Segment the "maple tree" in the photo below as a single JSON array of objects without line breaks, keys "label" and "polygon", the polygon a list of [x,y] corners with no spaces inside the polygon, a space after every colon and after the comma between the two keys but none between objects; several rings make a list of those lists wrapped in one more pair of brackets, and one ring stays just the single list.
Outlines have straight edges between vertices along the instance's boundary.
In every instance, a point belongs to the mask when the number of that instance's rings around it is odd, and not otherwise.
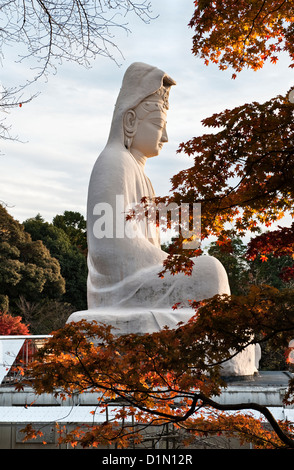
[{"label": "maple tree", "polygon": [[[98,393],[97,411],[106,411],[111,405],[115,407],[113,421],[107,421],[101,425],[77,428],[69,434],[60,434],[60,440],[85,447],[103,445],[115,442],[122,447],[141,442],[140,426],[171,424],[187,432],[186,443],[198,435],[223,433],[227,436],[239,436],[241,442],[249,442],[260,448],[294,448],[293,425],[276,421],[267,407],[255,403],[219,404],[217,399],[226,383],[221,374],[221,365],[250,344],[266,343],[273,347],[283,346],[286,351],[294,330],[294,292],[291,286],[279,290],[271,286],[253,286],[243,295],[217,296],[202,302],[191,302],[196,314],[190,321],[174,330],[165,329],[154,334],[117,336],[107,326],[84,322],[67,325],[56,332],[40,352],[30,371],[30,383],[38,393],[54,393],[62,397],[86,391]],[[214,234],[222,250],[232,251],[232,240],[249,232],[258,236],[251,240],[247,255],[250,260],[259,257],[265,262],[268,255],[283,256],[293,254],[293,225],[260,235],[261,226],[270,227],[287,213],[293,218],[293,105],[287,92],[263,103],[254,102],[215,114],[203,120],[203,125],[213,131],[180,144],[178,151],[194,157],[194,165],[172,177],[172,192],[167,198],[157,198],[156,203],[201,204],[201,240]],[[193,52],[207,63],[211,61],[218,63],[221,70],[231,66],[234,70],[233,79],[245,66],[257,70],[268,59],[275,63],[280,52],[288,52],[293,67],[293,23],[292,2],[269,0],[236,1],[231,0],[217,1],[194,1],[195,11],[189,26],[195,29]],[[168,247],[169,253],[161,277],[167,269],[174,273],[182,271],[189,275],[193,267],[192,257],[202,253],[202,249],[187,250],[184,245],[186,241],[181,232]],[[283,404],[293,405],[294,382],[292,378]],[[264,427],[264,420],[249,414],[253,409],[272,425],[270,430]],[[29,425],[25,431],[30,438],[35,432]],[[284,275],[290,279],[292,272],[290,266]],[[143,210],[148,209],[149,201],[143,200]]]},{"label": "maple tree", "polygon": [[189,25],[194,31],[192,52],[198,57],[202,58],[207,66],[210,62],[218,64],[220,70],[224,70],[231,66],[235,71],[233,78],[246,67],[256,70],[262,68],[266,60],[274,64],[278,61],[278,57],[281,52],[287,52],[291,61],[290,67],[294,67],[294,38],[293,15],[293,1],[279,0],[232,0],[200,0],[194,2],[195,10]]},{"label": "maple tree", "polygon": [[[248,259],[255,259],[259,257],[266,262],[269,254],[270,254],[277,258],[285,256],[289,256],[293,257],[294,247],[294,223],[292,223],[291,227],[280,227],[276,230],[261,234],[250,242],[248,247],[247,254]],[[287,266],[282,268],[280,275],[283,281],[288,282],[294,279],[294,262],[292,266]]]},{"label": "maple tree", "polygon": [[[287,214],[293,217],[293,188],[294,154],[293,146],[294,124],[293,116],[294,104],[289,101],[287,92],[286,96],[278,96],[264,103],[250,103],[214,115],[202,121],[203,125],[219,131],[205,134],[180,144],[178,151],[194,157],[193,165],[173,176],[171,180],[172,186],[170,196],[157,198],[157,203],[171,204],[176,203],[175,205],[201,203],[201,235],[202,241],[212,235],[217,236],[217,243],[230,251],[232,238],[245,235],[249,231],[254,234],[259,232],[262,226],[269,227]],[[169,257],[165,264],[168,270],[174,265],[176,259],[178,270],[186,269],[190,257],[200,254],[201,250],[192,251],[185,249],[182,234],[171,243]],[[287,231],[288,254],[293,252],[293,225]],[[286,241],[282,231],[279,238],[285,245]],[[267,241],[261,237],[258,242],[260,247],[261,240]],[[278,243],[277,231],[274,236]],[[253,240],[249,250],[253,250]],[[286,254],[286,245],[282,251]],[[147,200],[144,209],[148,208]]]},{"label": "maple tree", "polygon": [[[167,328],[153,334],[137,335],[133,334],[118,336],[109,326],[83,321],[68,324],[56,331],[39,352],[29,374],[28,384],[33,387],[37,394],[48,393],[64,398],[87,391],[98,394],[96,413],[101,413],[111,408],[113,419],[100,424],[78,427],[68,434],[60,432],[60,442],[71,442],[74,446],[78,444],[84,447],[105,445],[114,442],[121,447],[126,447],[133,443],[140,443],[143,438],[142,427],[172,423],[175,427],[188,432],[186,444],[194,437],[210,434],[230,436],[239,436],[241,442],[252,442],[256,447],[269,448],[294,448],[294,433],[290,424],[283,422],[277,422],[266,407],[253,403],[230,405],[218,404],[217,399],[226,383],[221,376],[221,364],[250,344],[267,340],[275,344],[277,333],[287,345],[294,328],[293,291],[287,292],[268,287],[260,288],[254,287],[247,296],[217,296],[204,303],[195,302],[193,306],[197,312],[193,319],[173,330]],[[255,410],[268,420],[273,427],[272,431],[264,430],[264,420],[250,415],[250,410]],[[292,380],[284,403],[293,404],[294,380]],[[30,425],[26,427],[27,437],[35,436],[35,432]]]},{"label": "maple tree", "polygon": [[29,327],[22,322],[22,318],[19,316],[14,316],[10,314],[7,312],[0,312],[0,335],[28,335],[29,333]]}]

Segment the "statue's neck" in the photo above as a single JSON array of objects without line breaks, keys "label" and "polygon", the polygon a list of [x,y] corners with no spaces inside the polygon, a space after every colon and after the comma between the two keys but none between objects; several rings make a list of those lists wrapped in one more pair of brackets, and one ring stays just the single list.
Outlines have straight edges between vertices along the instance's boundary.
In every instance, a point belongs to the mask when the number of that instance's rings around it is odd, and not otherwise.
[{"label": "statue's neck", "polygon": [[137,152],[132,152],[132,154],[135,159],[139,165],[143,170],[145,169],[145,165],[147,160],[147,157]]}]

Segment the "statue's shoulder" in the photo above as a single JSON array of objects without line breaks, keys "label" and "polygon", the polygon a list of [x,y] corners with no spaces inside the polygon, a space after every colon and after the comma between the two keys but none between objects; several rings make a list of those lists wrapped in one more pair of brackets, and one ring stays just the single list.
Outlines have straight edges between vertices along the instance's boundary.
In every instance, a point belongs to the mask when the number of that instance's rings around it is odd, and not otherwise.
[{"label": "statue's shoulder", "polygon": [[101,171],[113,170],[114,168],[119,169],[123,172],[127,172],[136,167],[137,165],[135,160],[132,156],[128,150],[121,146],[111,145],[107,145],[103,150],[98,157],[94,166]]}]

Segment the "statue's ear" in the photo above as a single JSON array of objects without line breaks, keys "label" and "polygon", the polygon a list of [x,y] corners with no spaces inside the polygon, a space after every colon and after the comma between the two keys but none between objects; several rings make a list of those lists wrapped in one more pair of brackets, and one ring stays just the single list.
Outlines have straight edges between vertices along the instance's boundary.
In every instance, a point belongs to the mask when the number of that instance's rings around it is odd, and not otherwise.
[{"label": "statue's ear", "polygon": [[123,122],[124,124],[124,128],[125,132],[128,137],[132,137],[135,135],[137,128],[138,119],[137,118],[136,113],[132,108],[125,113]]}]

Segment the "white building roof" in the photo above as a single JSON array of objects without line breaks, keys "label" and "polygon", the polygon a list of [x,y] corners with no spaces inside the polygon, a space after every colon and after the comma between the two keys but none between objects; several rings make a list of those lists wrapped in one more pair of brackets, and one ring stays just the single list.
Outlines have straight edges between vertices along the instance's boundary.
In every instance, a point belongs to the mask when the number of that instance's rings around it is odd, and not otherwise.
[{"label": "white building roof", "polygon": [[[0,424],[9,423],[49,423],[53,422],[66,423],[101,423],[106,421],[106,413],[100,413],[99,409],[94,415],[90,413],[96,410],[94,406],[31,406],[27,407],[19,406],[0,406]],[[108,419],[110,419],[114,413],[108,413]]]},{"label": "white building roof", "polygon": [[[102,413],[93,406],[31,406],[27,407],[19,406],[0,406],[0,424],[11,423],[52,423],[56,422],[65,424],[66,423],[91,423],[96,424],[105,422],[107,419],[111,420],[115,414],[114,407],[108,411],[108,417],[105,412]],[[291,409],[279,407],[268,408],[276,420],[287,420],[290,422],[294,423],[294,409]],[[249,414],[259,419],[262,415],[260,413],[249,410],[243,414]],[[96,411],[94,415],[90,412]]]}]

